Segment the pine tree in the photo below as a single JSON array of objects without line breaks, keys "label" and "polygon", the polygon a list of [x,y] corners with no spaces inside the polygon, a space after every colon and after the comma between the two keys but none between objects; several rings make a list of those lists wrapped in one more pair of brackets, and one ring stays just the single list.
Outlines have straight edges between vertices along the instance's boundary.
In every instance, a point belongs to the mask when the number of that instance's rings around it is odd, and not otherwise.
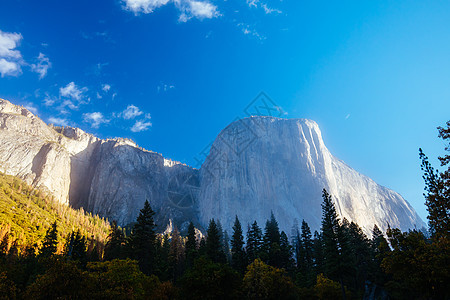
[{"label": "pine tree", "polygon": [[196,237],[194,224],[191,221],[188,227],[188,233],[187,240],[185,246],[186,267],[190,269],[193,265],[194,261],[198,256],[197,242]]},{"label": "pine tree", "polygon": [[[424,194],[426,201],[425,203],[429,214],[427,217],[429,222],[429,230],[432,236],[437,238],[450,236],[450,164],[450,155],[446,155],[443,157],[439,157],[442,166],[449,165],[446,171],[441,173],[433,168],[428,160],[428,157],[423,153],[422,149],[419,149],[419,156],[422,161],[421,169],[424,173],[423,178],[425,182],[425,189],[426,193]],[[439,133],[439,137],[445,141],[450,139],[450,120],[447,123],[447,128],[438,127]],[[445,148],[446,151],[450,151],[450,142]]]},{"label": "pine tree", "polygon": [[219,263],[225,263],[226,261],[225,253],[223,251],[223,246],[221,243],[221,235],[214,219],[211,219],[207,230],[206,249],[206,253],[208,257],[214,262]]},{"label": "pine tree", "polygon": [[56,254],[58,242],[57,240],[58,236],[57,225],[56,220],[52,225],[47,231],[42,246],[40,250],[40,256],[43,257],[50,257]]},{"label": "pine tree", "polygon": [[249,264],[250,263],[252,263],[255,259],[260,258],[260,254],[262,249],[262,232],[256,221],[254,221],[254,223],[248,228],[247,235],[247,240],[246,251]]},{"label": "pine tree", "polygon": [[125,236],[123,232],[119,226],[118,228],[117,221],[112,221],[110,228],[110,232],[107,238],[107,241],[105,247],[105,252],[104,254],[105,260],[120,259],[124,258],[124,249],[126,242]]},{"label": "pine tree", "polygon": [[280,268],[281,266],[281,262],[280,257],[281,253],[280,244],[280,233],[279,229],[278,224],[272,211],[270,219],[266,222],[265,231],[263,239],[264,245],[264,250],[266,257],[266,262],[270,265]]},{"label": "pine tree", "polygon": [[313,285],[316,277],[313,267],[314,267],[313,246],[313,241],[311,237],[311,233],[310,228],[306,221],[302,219],[301,234],[297,237],[298,241],[298,250],[297,268],[299,272],[298,277],[299,284],[304,287],[309,287]]},{"label": "pine tree", "polygon": [[140,268],[143,273],[148,275],[151,274],[154,266],[155,246],[156,237],[155,232],[155,226],[153,218],[154,213],[148,201],[146,199],[143,209],[141,209],[136,223],[134,224],[132,232],[129,240],[129,244],[133,258],[137,260],[139,264]]},{"label": "pine tree", "polygon": [[233,233],[231,241],[232,267],[240,273],[244,273],[247,265],[247,262],[244,249],[244,241],[242,229],[240,222],[236,214],[236,216],[233,228]]},{"label": "pine tree", "polygon": [[86,260],[86,246],[87,246],[85,237],[81,235],[80,231],[78,230],[75,232],[73,231],[68,235],[64,249],[64,255],[69,258],[73,260],[77,260],[83,262],[87,261]]},{"label": "pine tree", "polygon": [[339,223],[339,220],[331,197],[325,189],[323,189],[322,218],[323,250],[324,258],[324,266],[325,274],[332,279],[340,281],[343,299],[346,299],[344,284],[344,278],[343,270],[344,266],[342,261],[343,257],[343,250],[346,248],[341,248],[343,245],[342,240],[344,237],[344,233]]}]

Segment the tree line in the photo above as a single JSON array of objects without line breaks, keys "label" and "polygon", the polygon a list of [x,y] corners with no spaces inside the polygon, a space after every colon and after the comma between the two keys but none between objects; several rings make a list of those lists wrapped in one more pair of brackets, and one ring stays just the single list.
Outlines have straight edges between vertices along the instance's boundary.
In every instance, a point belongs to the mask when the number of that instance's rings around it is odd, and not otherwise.
[{"label": "tree line", "polygon": [[[320,230],[313,233],[305,220],[293,227],[290,236],[279,229],[276,217],[272,214],[262,228],[256,221],[248,225],[245,232],[237,215],[230,236],[217,219],[210,220],[204,237],[200,236],[191,221],[186,234],[181,235],[176,226],[170,234],[158,234],[155,229],[154,212],[147,200],[128,234],[113,221],[103,250],[95,249],[79,231],[74,231],[66,237],[63,250],[58,252],[57,245],[58,226],[56,222],[48,230],[39,249],[31,248],[19,254],[0,245],[0,294],[12,298],[51,299],[55,298],[124,299],[408,299],[450,299],[450,293],[448,289],[450,257],[449,236],[449,222],[450,188],[449,169],[443,172],[434,170],[424,152],[419,150],[426,188],[425,198],[428,211],[429,231],[423,232],[416,229],[404,232],[390,226],[384,234],[375,224],[370,239],[356,223],[338,217],[332,196],[324,189],[322,193],[322,220]],[[439,136],[446,141],[450,138],[450,121],[445,128],[439,127]],[[450,164],[450,155],[439,158],[443,167]]]}]

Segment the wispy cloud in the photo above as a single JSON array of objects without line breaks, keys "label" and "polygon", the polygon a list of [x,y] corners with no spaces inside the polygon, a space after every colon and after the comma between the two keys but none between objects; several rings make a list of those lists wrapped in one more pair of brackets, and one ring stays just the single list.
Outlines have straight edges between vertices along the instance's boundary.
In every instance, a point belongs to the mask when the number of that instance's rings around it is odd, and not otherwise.
[{"label": "wispy cloud", "polygon": [[50,117],[48,120],[48,122],[54,125],[63,126],[68,126],[69,122],[67,119],[63,118],[54,117]]},{"label": "wispy cloud", "polygon": [[128,120],[133,119],[143,114],[143,112],[136,106],[132,105],[128,105],[127,108],[119,115],[124,118],[122,119]]},{"label": "wispy cloud", "polygon": [[175,86],[171,84],[161,84],[157,86],[157,90],[158,94],[160,92],[165,92],[175,88]]},{"label": "wispy cloud", "polygon": [[49,68],[51,68],[51,63],[48,57],[42,53],[39,53],[39,55],[37,58],[37,64],[32,64],[31,67],[32,71],[38,73],[39,75],[39,79],[40,79],[44,78],[47,74]]},{"label": "wispy cloud", "polygon": [[345,118],[346,120],[350,118],[351,115],[349,114],[347,114]]},{"label": "wispy cloud", "polygon": [[282,11],[278,9],[269,7],[267,4],[262,1],[258,0],[246,0],[247,3],[250,8],[252,7],[257,8],[262,8],[266,14],[277,13],[282,13]]},{"label": "wispy cloud", "polygon": [[209,19],[214,18],[220,16],[217,6],[207,1],[187,0],[123,0],[124,5],[124,9],[132,12],[136,15],[141,14],[139,13],[148,14],[152,13],[158,8],[164,6],[172,2],[180,13],[179,20],[181,22],[185,22],[193,18],[201,19]]},{"label": "wispy cloud", "polygon": [[83,121],[87,123],[89,123],[92,128],[99,128],[100,124],[104,124],[109,122],[109,120],[105,118],[101,112],[93,112],[91,113],[84,113],[83,116]]},{"label": "wispy cloud", "polygon": [[131,131],[134,132],[140,132],[144,131],[149,130],[152,125],[153,124],[149,121],[141,120],[143,121],[136,121],[134,125],[131,127]]},{"label": "wispy cloud", "polygon": [[102,85],[102,89],[106,94],[111,88],[112,87],[108,84],[104,84]]},{"label": "wispy cloud", "polygon": [[22,39],[22,35],[19,33],[12,33],[4,32],[0,30],[0,71],[1,77],[10,76],[17,76],[22,73],[21,66],[24,62],[20,51],[16,50],[20,43]]},{"label": "wispy cloud", "polygon": [[84,93],[88,91],[88,87],[79,87],[73,82],[71,82],[65,86],[60,88],[60,96],[63,97],[69,98],[80,101],[85,97]]},{"label": "wispy cloud", "polygon": [[250,27],[250,25],[243,23],[238,23],[237,25],[241,30],[243,34],[250,36],[257,39],[261,41],[266,39],[267,38],[256,31],[256,30]]}]

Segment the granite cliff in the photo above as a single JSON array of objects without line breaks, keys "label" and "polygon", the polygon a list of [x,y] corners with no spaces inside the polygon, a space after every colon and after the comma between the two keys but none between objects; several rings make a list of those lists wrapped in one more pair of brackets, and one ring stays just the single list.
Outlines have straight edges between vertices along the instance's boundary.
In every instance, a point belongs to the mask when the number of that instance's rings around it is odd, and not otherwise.
[{"label": "granite cliff", "polygon": [[313,121],[302,119],[284,119],[269,117],[252,117],[233,122],[220,133],[213,144],[210,152],[200,170],[166,158],[160,154],[142,149],[128,139],[100,139],[77,128],[49,126],[25,108],[0,99],[0,171],[19,177],[33,186],[47,191],[58,201],[117,221],[121,224],[127,224],[134,221],[145,200],[149,200],[156,213],[155,220],[163,230],[171,219],[183,230],[191,219],[201,228],[205,228],[212,217],[220,220],[224,228],[231,229],[236,214],[244,225],[255,220],[262,226],[273,210],[282,230],[289,232],[295,220],[305,219],[313,229],[319,229],[321,214],[321,192],[324,187],[333,195],[338,213],[343,217],[357,222],[368,233],[375,223],[385,231],[387,225],[404,229],[425,226],[412,207],[397,193],[379,185],[369,178],[357,172],[333,156],[324,145],[318,125]]}]

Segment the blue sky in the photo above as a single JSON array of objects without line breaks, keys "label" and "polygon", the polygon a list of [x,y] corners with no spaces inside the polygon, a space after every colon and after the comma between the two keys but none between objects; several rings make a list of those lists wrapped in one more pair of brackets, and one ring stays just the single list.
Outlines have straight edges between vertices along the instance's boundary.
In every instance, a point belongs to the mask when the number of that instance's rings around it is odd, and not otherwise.
[{"label": "blue sky", "polygon": [[[403,195],[415,207],[422,219],[426,218],[418,148],[422,147],[431,158],[443,154],[444,143],[437,139],[436,127],[450,119],[450,1],[338,1],[259,0],[156,0],[40,1],[13,0],[0,2],[0,97],[28,107],[49,123],[76,126],[101,137],[129,137],[143,147],[161,153],[165,156],[198,167],[197,159],[202,159],[201,152],[225,126],[238,117],[245,117],[245,108],[263,90],[289,118],[307,118],[315,120],[321,128],[325,142],[332,153],[360,172]],[[431,160],[438,167],[436,159]]]}]

